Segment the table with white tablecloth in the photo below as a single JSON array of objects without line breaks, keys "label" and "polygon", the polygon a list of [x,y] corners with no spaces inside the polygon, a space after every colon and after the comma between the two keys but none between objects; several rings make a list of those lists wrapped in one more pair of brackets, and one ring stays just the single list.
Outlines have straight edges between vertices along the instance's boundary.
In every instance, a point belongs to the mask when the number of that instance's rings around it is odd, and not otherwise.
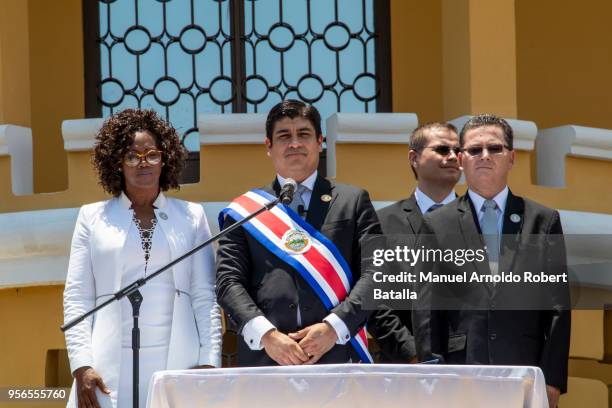
[{"label": "table with white tablecloth", "polygon": [[543,372],[536,367],[502,366],[463,366],[423,364],[417,365],[390,365],[342,364],[330,365],[245,368],[168,371],[156,372],[150,383],[147,405],[151,408],[206,407],[224,408],[229,407],[264,407],[268,408],[309,407],[374,407],[378,408],[411,407],[518,407],[533,408],[548,407]]}]

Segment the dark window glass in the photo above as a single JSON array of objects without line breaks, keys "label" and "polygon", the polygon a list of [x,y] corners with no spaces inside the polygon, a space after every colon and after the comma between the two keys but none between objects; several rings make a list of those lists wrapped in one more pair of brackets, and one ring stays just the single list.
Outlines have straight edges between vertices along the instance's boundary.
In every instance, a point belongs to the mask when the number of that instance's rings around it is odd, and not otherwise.
[{"label": "dark window glass", "polygon": [[87,116],[107,116],[126,107],[153,108],[170,121],[184,137],[184,143],[192,151],[200,150],[197,132],[197,113],[264,112],[282,99],[293,98],[315,104],[324,119],[335,112],[370,112],[390,110],[388,14],[388,0],[99,0],[95,2],[84,0],[86,56]]}]

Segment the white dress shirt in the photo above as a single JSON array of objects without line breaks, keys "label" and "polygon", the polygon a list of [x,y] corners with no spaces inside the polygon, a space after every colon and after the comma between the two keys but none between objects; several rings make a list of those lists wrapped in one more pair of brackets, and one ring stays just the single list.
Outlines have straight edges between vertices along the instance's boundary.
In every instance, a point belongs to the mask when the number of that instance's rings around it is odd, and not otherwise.
[{"label": "white dress shirt", "polygon": [[[155,372],[166,369],[172,324],[172,317],[174,309],[175,288],[171,271],[166,271],[150,281],[138,290],[143,294],[143,302],[140,308],[139,322],[140,334],[140,349],[139,372],[140,376],[139,391],[139,407],[145,407],[150,380]],[[168,263],[171,259],[169,246],[167,238],[158,225],[154,230],[152,238],[152,247],[145,274],[145,256],[142,246],[141,238],[136,225],[132,222],[129,228],[124,249],[126,254],[121,283],[123,287],[140,278],[144,278],[146,274],[153,272]],[[122,355],[120,367],[120,379],[117,400],[117,407],[130,407],[132,402],[132,332],[133,324],[131,303],[126,297],[120,300],[122,310],[121,314],[122,338]]]},{"label": "white dress shirt", "polygon": [[[242,331],[243,339],[251,350],[260,350],[264,347],[261,343],[262,337],[268,332],[276,328],[265,316],[259,316],[252,319],[245,324]],[[335,344],[346,344],[350,339],[350,331],[344,322],[334,313],[331,313],[322,320],[328,323],[334,328],[338,338]],[[301,197],[307,211],[312,197],[314,185],[319,171],[316,171],[298,185],[305,187],[302,191]],[[301,317],[300,306],[298,303],[297,312],[297,320],[298,326],[301,326]],[[277,180],[281,186],[285,183],[286,179],[277,173]]]},{"label": "white dress shirt", "polygon": [[456,198],[456,194],[454,190],[450,192],[448,196],[446,197],[439,203],[436,202],[423,192],[417,187],[415,190],[415,198],[420,210],[422,214],[426,214],[431,207],[436,204],[440,204],[445,205],[455,200]]}]

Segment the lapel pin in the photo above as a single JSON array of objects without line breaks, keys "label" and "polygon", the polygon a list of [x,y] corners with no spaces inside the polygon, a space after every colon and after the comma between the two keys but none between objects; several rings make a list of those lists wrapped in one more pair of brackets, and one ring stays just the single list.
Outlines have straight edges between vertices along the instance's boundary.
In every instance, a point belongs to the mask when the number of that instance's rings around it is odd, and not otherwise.
[{"label": "lapel pin", "polygon": [[164,212],[160,212],[159,216],[160,216],[161,219],[166,220],[168,219],[168,217],[166,213]]},{"label": "lapel pin", "polygon": [[510,220],[515,223],[519,223],[521,220],[521,216],[515,213],[510,215]]},{"label": "lapel pin", "polygon": [[326,202],[330,202],[332,198],[331,195],[325,194],[321,196],[321,201]]}]

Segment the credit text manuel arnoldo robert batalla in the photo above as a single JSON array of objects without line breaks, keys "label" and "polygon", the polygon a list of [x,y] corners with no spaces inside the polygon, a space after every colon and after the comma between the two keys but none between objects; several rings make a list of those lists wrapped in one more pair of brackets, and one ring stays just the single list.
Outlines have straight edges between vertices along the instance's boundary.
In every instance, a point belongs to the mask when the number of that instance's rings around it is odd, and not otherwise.
[{"label": "credit text manuel arnoldo robert batalla", "polygon": [[[523,270],[519,271],[503,270],[493,274],[480,272],[477,267],[477,263],[488,263],[485,248],[473,249],[453,249],[427,248],[423,246],[413,248],[406,245],[397,245],[391,248],[370,248],[366,253],[367,263],[372,270],[374,285],[372,289],[372,298],[373,302],[393,300],[397,301],[418,299],[418,289],[431,284],[457,285],[472,284],[527,284],[540,285],[562,283],[568,283],[568,276],[567,272],[559,273],[551,273],[551,271]],[[436,266],[451,263],[455,266],[452,271],[441,272]]]}]

